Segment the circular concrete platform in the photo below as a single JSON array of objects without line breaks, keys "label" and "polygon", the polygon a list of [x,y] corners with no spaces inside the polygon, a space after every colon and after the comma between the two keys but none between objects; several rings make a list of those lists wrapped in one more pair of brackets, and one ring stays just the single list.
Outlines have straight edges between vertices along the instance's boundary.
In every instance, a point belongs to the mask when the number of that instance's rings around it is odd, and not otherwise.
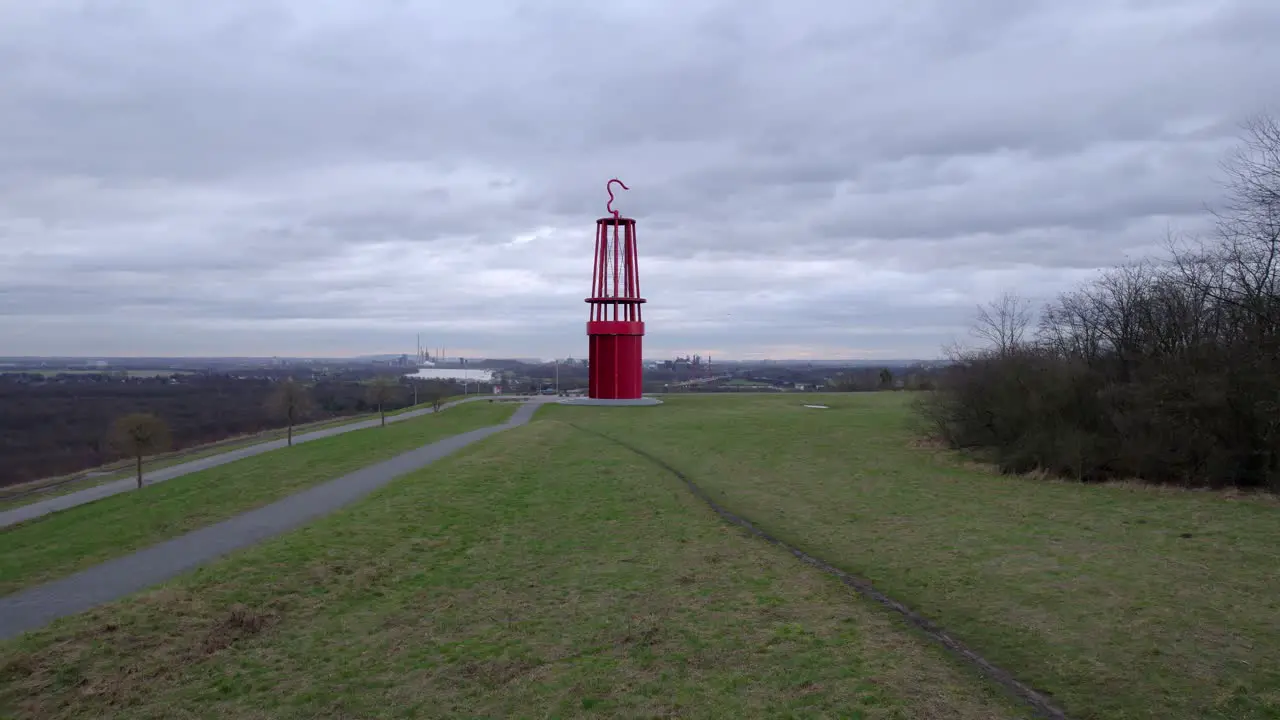
[{"label": "circular concrete platform", "polygon": [[651,397],[643,397],[636,399],[606,399],[583,397],[576,397],[574,398],[567,398],[559,400],[559,404],[583,406],[649,406],[662,404],[661,400]]}]

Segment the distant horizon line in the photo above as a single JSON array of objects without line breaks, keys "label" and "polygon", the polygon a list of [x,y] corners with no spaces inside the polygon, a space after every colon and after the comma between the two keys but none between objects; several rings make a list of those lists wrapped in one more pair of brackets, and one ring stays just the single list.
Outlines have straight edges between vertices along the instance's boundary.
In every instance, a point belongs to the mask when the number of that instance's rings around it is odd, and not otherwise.
[{"label": "distant horizon line", "polygon": [[[106,355],[20,355],[0,357],[0,362],[64,360],[82,361],[177,360],[342,360],[351,361],[390,357],[410,356],[406,353],[372,353],[368,354],[346,356],[336,355]],[[725,362],[931,362],[944,358],[906,357],[873,358],[859,357],[807,357],[747,358],[728,356],[714,356]],[[550,362],[561,359],[586,359],[586,357],[545,358],[540,356],[494,355],[447,355],[443,358],[491,360],[502,360]],[[652,358],[642,358],[643,362],[664,361],[672,358]]]}]

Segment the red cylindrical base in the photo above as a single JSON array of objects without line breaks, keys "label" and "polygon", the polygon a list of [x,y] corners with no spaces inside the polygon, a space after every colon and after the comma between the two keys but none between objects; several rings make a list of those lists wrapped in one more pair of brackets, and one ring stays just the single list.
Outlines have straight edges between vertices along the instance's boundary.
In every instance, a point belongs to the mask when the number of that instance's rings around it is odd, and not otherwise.
[{"label": "red cylindrical base", "polygon": [[589,397],[601,399],[639,399],[642,393],[642,339],[644,332],[644,322],[612,321],[595,321],[586,323],[589,340]]}]

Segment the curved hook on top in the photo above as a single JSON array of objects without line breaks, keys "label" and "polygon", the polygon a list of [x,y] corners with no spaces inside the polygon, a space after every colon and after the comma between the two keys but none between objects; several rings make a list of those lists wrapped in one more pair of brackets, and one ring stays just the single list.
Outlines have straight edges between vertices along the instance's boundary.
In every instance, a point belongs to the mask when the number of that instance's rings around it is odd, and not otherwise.
[{"label": "curved hook on top", "polygon": [[620,217],[620,212],[613,209],[612,204],[615,199],[612,189],[612,185],[615,183],[619,184],[624,190],[629,190],[629,187],[624,184],[621,180],[615,178],[609,180],[605,186],[609,196],[609,200],[607,204],[607,211],[613,215],[616,220]]}]

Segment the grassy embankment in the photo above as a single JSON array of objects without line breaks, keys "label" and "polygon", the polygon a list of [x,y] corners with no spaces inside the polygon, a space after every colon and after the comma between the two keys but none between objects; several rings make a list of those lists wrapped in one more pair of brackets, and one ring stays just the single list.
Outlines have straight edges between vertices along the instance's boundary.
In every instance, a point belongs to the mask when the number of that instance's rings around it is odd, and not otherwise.
[{"label": "grassy embankment", "polygon": [[52,579],[232,516],[306,488],[448,436],[505,422],[514,412],[516,405],[480,402],[463,404],[440,412],[379,427],[363,429],[254,456],[62,511],[0,529],[0,596],[44,580]]},{"label": "grassy embankment", "polygon": [[352,508],[137,597],[66,620],[0,647],[0,714],[35,718],[176,717],[265,718],[342,717],[737,717],[1009,718],[1021,716],[979,680],[830,578],[723,524],[671,477],[631,452],[554,421],[538,421],[487,440],[389,486]]},{"label": "grassy embankment", "polygon": [[884,717],[1008,717],[1022,714],[891,616],[784,553],[721,523],[653,462],[568,424],[621,437],[679,469],[729,507],[787,541],[865,578],[939,623],[986,657],[1051,696],[1074,718],[1248,719],[1280,716],[1280,505],[1270,500],[1126,485],[1092,486],[1000,475],[912,438],[903,394],[821,395],[829,410],[803,408],[817,396],[787,395],[674,397],[653,408],[548,407],[532,425],[497,436],[391,486],[344,512],[142,595],[64,621],[0,648],[0,710],[27,717],[159,716],[176,707],[234,717],[469,715],[826,715]]},{"label": "grassy embankment", "polygon": [[[1059,481],[997,475],[981,465],[925,446],[911,433],[907,393],[795,396],[667,397],[667,406],[624,413],[595,408],[556,408],[548,415],[618,437],[677,467],[726,506],[779,537],[859,576],[930,618],[1024,682],[1048,692],[1074,718],[1248,719],[1280,718],[1280,504],[1274,500],[1134,485],[1085,486]],[[819,396],[831,410],[803,408]]]}]

